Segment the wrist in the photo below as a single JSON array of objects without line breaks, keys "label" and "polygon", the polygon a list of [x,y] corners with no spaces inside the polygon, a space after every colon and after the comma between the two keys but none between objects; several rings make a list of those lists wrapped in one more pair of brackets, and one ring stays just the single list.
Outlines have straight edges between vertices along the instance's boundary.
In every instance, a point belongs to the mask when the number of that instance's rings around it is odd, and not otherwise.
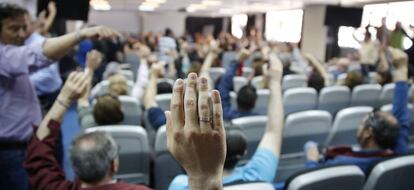
[{"label": "wrist", "polygon": [[64,95],[59,95],[56,100],[59,104],[63,105],[68,108],[72,104],[72,100]]},{"label": "wrist", "polygon": [[221,190],[223,185],[222,184],[222,174],[218,174],[220,173],[213,175],[193,175],[189,174],[189,184],[190,190],[197,189],[216,190]]}]

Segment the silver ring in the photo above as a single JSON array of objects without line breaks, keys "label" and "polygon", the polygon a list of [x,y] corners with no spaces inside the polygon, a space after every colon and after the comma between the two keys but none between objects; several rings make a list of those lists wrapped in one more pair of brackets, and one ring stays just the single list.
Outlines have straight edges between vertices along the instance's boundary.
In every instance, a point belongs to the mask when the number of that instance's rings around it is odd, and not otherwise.
[{"label": "silver ring", "polygon": [[199,121],[202,122],[207,122],[207,123],[211,122],[211,119],[209,118],[200,118]]}]

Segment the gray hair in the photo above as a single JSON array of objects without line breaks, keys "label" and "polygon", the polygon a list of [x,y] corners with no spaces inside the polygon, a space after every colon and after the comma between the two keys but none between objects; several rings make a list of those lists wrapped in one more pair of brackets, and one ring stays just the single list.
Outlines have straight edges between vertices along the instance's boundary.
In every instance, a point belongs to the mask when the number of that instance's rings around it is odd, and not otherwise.
[{"label": "gray hair", "polygon": [[100,181],[104,179],[107,174],[113,160],[117,159],[119,150],[117,145],[113,138],[107,133],[98,131],[98,132],[87,133],[80,136],[75,139],[72,143],[70,150],[70,157],[71,163],[75,173],[80,180],[89,183],[95,183]]}]

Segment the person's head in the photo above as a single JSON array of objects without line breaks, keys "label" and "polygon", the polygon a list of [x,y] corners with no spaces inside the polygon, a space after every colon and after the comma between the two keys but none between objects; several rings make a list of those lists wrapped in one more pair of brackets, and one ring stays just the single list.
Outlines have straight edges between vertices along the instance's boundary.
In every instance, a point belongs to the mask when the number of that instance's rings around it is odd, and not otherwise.
[{"label": "person's head", "polygon": [[398,137],[400,128],[398,122],[395,117],[388,113],[379,111],[374,111],[367,115],[362,122],[357,131],[357,139],[361,147],[365,149],[373,149],[377,148],[384,149],[393,149],[395,146],[397,138]]},{"label": "person's head", "polygon": [[224,167],[225,170],[233,170],[236,166],[238,162],[245,154],[247,150],[247,139],[245,135],[239,128],[233,127],[228,127],[230,128],[226,128],[226,142],[227,152]]},{"label": "person's head", "polygon": [[121,103],[117,97],[109,94],[105,94],[97,98],[96,103],[93,110],[93,114],[95,121],[98,125],[108,125],[117,124],[123,121],[124,117],[123,111],[122,110]]},{"label": "person's head", "polygon": [[162,82],[157,83],[157,94],[167,94],[172,93],[172,85],[169,83],[164,81]]},{"label": "person's head", "polygon": [[108,78],[109,83],[108,92],[109,93],[113,95],[119,96],[120,95],[128,95],[128,88],[127,81],[126,77],[120,74],[116,74],[111,76]]},{"label": "person's head", "polygon": [[249,84],[250,85],[243,86],[238,92],[237,97],[237,101],[238,109],[242,111],[248,111],[252,110],[255,106],[257,98],[256,88]]},{"label": "person's head", "polygon": [[310,76],[308,78],[308,87],[314,88],[317,92],[321,92],[320,91],[325,85],[325,81],[323,77],[317,72],[312,72]]},{"label": "person's head", "polygon": [[25,15],[27,12],[27,10],[17,5],[8,3],[0,3],[0,42],[4,44],[16,45],[18,46],[23,45],[26,37],[26,20]]},{"label": "person's head", "polygon": [[170,28],[166,28],[165,31],[164,35],[169,37],[173,37],[173,33],[171,29]]},{"label": "person's head", "polygon": [[396,21],[395,28],[397,30],[402,29],[402,25],[400,21],[398,21],[397,23]]},{"label": "person's head", "polygon": [[74,140],[71,145],[70,152],[70,159],[74,172],[81,182],[88,184],[94,185],[106,180],[111,180],[118,170],[119,165],[118,156],[119,149],[116,143],[112,137],[108,134],[104,132],[93,132],[81,135]]},{"label": "person's head", "polygon": [[201,70],[202,65],[201,62],[200,63],[197,59],[196,61],[192,61],[192,62],[188,71],[188,75],[190,73],[195,73],[199,74]]},{"label": "person's head", "polygon": [[363,84],[363,80],[364,80],[363,76],[361,72],[353,71],[352,72],[348,72],[345,81],[345,86],[349,87],[351,90],[356,86]]},{"label": "person's head", "polygon": [[260,57],[256,57],[253,61],[253,65],[254,73],[255,76],[259,76],[263,75],[263,65],[265,64],[264,60]]},{"label": "person's head", "polygon": [[378,71],[376,76],[376,80],[378,84],[383,85],[388,84],[392,82],[392,75],[391,71],[387,70],[388,71]]}]

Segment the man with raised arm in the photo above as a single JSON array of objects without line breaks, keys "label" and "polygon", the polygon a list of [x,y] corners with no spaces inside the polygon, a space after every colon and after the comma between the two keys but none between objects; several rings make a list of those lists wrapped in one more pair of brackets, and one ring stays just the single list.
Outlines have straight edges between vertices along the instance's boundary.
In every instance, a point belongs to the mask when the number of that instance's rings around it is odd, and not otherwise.
[{"label": "man with raised arm", "polygon": [[[201,170],[206,170],[218,174],[223,173],[224,178],[203,178],[203,175],[196,178],[190,176],[182,175],[176,177],[169,186],[169,190],[180,190],[191,189],[194,182],[201,181],[207,184],[222,185],[231,184],[237,182],[245,182],[262,181],[272,183],[276,175],[281,146],[284,121],[284,115],[281,92],[281,80],[283,72],[283,68],[279,59],[275,56],[271,56],[270,67],[268,72],[270,95],[268,111],[268,123],[264,134],[254,155],[248,163],[244,166],[238,168],[234,163],[231,168],[225,166],[230,163],[227,157],[223,165],[216,165],[217,160],[221,160],[222,151],[227,151],[224,149],[210,149],[215,144],[206,140],[204,135],[210,135],[210,130],[216,133],[216,129],[220,129],[217,133],[221,131],[223,120],[223,113],[220,97],[217,91],[212,92],[213,109],[209,107],[205,96],[208,96],[208,82],[206,78],[202,77],[197,80],[197,76],[193,73],[189,75],[185,86],[182,80],[177,80],[174,86],[172,102],[171,103],[171,113],[167,111],[167,144],[170,151],[175,158],[180,162],[184,160],[194,160],[194,163],[187,166],[183,165],[188,174],[192,174],[190,168],[195,167],[194,171]],[[179,149],[176,146],[189,141],[195,141],[189,149],[193,149],[192,154]],[[211,161],[206,165],[198,165],[197,159],[194,158],[206,159]],[[217,136],[217,143],[222,143],[220,133]],[[212,116],[209,109],[213,110]],[[238,162],[239,157],[234,157]],[[228,155],[231,151],[227,150]],[[198,90],[198,98],[196,95]],[[223,172],[223,167],[226,168]]]},{"label": "man with raised arm", "polygon": [[33,87],[29,79],[29,75],[39,69],[46,67],[62,57],[70,50],[81,40],[85,38],[104,38],[116,36],[118,34],[110,28],[100,26],[92,28],[87,28],[77,32],[54,38],[52,38],[26,46],[16,46],[13,44],[23,44],[25,37],[26,24],[25,19],[26,10],[14,4],[0,3],[0,114],[0,185],[0,189],[27,189],[28,183],[27,175],[23,169],[22,164],[27,144],[32,132],[32,125],[39,125],[41,118],[41,111],[39,103]]}]

